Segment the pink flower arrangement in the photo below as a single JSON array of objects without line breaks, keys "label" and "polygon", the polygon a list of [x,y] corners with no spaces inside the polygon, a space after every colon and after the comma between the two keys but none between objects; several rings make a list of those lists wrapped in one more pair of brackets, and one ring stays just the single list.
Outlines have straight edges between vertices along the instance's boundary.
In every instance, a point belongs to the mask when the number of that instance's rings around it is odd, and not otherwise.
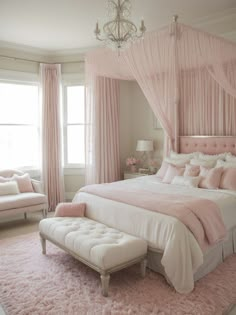
[{"label": "pink flower arrangement", "polygon": [[157,167],[158,165],[158,161],[153,159],[149,160],[149,166],[153,167]]},{"label": "pink flower arrangement", "polygon": [[139,160],[134,157],[128,157],[126,160],[126,165],[129,166],[135,165],[139,163]]}]

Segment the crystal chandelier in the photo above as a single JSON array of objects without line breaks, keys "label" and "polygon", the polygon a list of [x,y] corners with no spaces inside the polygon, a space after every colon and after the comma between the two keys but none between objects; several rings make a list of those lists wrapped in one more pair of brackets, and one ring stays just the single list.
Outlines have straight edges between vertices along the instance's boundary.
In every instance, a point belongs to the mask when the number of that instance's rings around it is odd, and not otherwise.
[{"label": "crystal chandelier", "polygon": [[138,30],[134,23],[131,21],[129,19],[131,12],[131,5],[130,0],[108,0],[108,16],[111,17],[111,20],[104,24],[103,29],[104,36],[101,38],[101,31],[99,27],[98,22],[96,24],[96,28],[94,32],[96,37],[99,41],[104,41],[107,45],[119,50],[124,47],[130,42],[136,40],[134,39],[142,38],[146,30],[143,19],[141,23],[138,33]]}]

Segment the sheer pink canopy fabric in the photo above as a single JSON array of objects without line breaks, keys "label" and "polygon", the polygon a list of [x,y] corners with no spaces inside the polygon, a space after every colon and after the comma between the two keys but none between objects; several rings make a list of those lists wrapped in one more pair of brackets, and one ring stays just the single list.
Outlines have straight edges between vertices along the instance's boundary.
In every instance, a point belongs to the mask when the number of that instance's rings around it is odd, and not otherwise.
[{"label": "sheer pink canopy fabric", "polygon": [[94,94],[92,94],[94,101],[86,102],[91,105],[86,107],[86,122],[90,122],[86,124],[86,179],[87,184],[112,182],[120,179],[120,163],[119,140],[119,82],[116,80],[103,77],[97,77],[94,81]]},{"label": "sheer pink canopy fabric", "polygon": [[42,178],[44,186],[44,190],[48,198],[49,211],[54,211],[58,203],[64,201],[64,180],[62,166],[61,141],[60,106],[60,93],[61,71],[60,65],[41,64],[41,79],[42,101]]},{"label": "sheer pink canopy fabric", "polygon": [[236,45],[228,41],[181,24],[174,23],[158,31],[145,33],[145,38],[134,43],[128,48],[120,53],[120,57],[116,52],[105,48],[96,50],[87,54],[86,59],[86,70],[88,93],[87,104],[91,108],[91,102],[95,101],[95,91],[93,82],[97,76],[127,80],[136,80],[140,86],[156,116],[164,129],[169,140],[169,148],[178,151],[178,136],[198,134],[214,135],[229,134],[236,135],[236,127],[232,119],[235,115],[236,81],[235,77],[236,71]]}]

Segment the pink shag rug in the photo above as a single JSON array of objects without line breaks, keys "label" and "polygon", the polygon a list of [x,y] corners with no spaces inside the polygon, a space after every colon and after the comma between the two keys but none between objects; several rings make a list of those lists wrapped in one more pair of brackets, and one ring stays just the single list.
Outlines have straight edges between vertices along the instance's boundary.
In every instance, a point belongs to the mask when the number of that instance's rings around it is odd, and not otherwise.
[{"label": "pink shag rug", "polygon": [[100,275],[47,241],[47,256],[42,255],[38,233],[33,233],[14,238],[5,239],[0,241],[0,303],[7,314],[12,315],[16,314],[21,315],[85,315],[99,314],[106,315],[148,314],[169,315],[222,315],[230,305],[236,301],[236,255],[231,256],[213,272],[198,282],[193,292],[187,295],[180,295],[170,288],[162,276],[148,270],[145,279],[141,278],[138,266],[134,266],[112,275],[109,290],[109,297],[103,297],[100,292]]}]

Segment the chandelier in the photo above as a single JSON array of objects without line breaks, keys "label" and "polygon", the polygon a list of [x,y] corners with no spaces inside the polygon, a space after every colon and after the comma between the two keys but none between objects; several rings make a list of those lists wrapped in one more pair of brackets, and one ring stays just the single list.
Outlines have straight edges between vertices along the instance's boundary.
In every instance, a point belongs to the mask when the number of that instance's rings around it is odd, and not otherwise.
[{"label": "chandelier", "polygon": [[94,32],[96,36],[96,40],[103,41],[109,46],[115,48],[119,50],[125,47],[128,43],[137,39],[142,38],[146,30],[143,19],[141,23],[138,33],[138,30],[134,23],[129,19],[131,12],[131,5],[130,0],[108,0],[108,16],[112,19],[103,25],[103,31],[104,35],[105,36],[101,37],[101,31],[98,22],[96,24],[96,28]]}]

